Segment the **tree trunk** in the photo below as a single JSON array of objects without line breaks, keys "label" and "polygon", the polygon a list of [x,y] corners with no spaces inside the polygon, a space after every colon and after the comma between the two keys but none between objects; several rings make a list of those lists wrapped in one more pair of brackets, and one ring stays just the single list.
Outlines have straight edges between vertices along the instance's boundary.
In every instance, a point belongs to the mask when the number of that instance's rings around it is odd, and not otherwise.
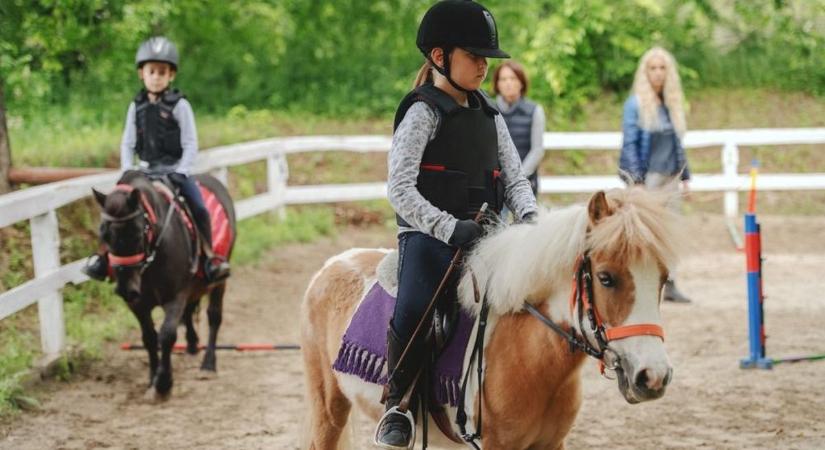
[{"label": "tree trunk", "polygon": [[11,165],[11,155],[6,122],[6,114],[2,83],[0,83],[0,194],[8,193],[11,190],[9,180],[8,182],[9,169]]}]

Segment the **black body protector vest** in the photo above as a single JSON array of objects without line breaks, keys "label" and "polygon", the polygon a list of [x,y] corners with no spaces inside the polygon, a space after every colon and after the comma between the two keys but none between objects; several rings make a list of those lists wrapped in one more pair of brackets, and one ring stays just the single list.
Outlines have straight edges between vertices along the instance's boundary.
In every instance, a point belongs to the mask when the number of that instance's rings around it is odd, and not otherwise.
[{"label": "black body protector vest", "polygon": [[143,90],[134,98],[137,136],[136,151],[140,159],[152,165],[175,165],[181,157],[183,152],[181,144],[180,129],[179,125],[173,114],[174,109],[179,100],[185,97],[176,88],[165,91],[156,103],[150,103],[147,90]]},{"label": "black body protector vest", "polygon": [[[478,91],[468,92],[468,109],[458,105],[453,98],[431,84],[426,84],[409,93],[402,101],[395,115],[394,129],[398,127],[410,106],[418,101],[425,101],[437,114],[439,118],[435,138],[426,145],[417,179],[417,189],[431,204],[459,219],[472,219],[486,201],[490,210],[499,213],[504,205],[504,187],[500,179],[500,165],[498,157],[498,144],[495,115],[499,114],[498,110],[484,94]],[[401,217],[397,216],[398,225],[409,226]]]},{"label": "black body protector vest", "polygon": [[[507,125],[510,135],[522,161],[525,159],[531,148],[531,134],[533,117],[537,104],[522,98],[507,112],[502,111],[501,113]],[[527,177],[533,186],[537,176],[537,172],[535,171]]]}]

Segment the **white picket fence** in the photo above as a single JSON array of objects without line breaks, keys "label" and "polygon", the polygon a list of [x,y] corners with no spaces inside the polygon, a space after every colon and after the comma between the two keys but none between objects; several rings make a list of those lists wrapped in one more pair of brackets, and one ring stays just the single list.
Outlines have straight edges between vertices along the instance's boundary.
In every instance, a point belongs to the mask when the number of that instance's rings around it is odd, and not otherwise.
[{"label": "white picket fence", "polygon": [[[90,195],[92,186],[105,191],[112,187],[118,176],[114,171],[36,187],[0,196],[0,227],[5,227],[27,219],[30,223],[35,278],[0,294],[0,320],[36,302],[39,314],[42,350],[47,357],[58,355],[64,347],[65,331],[61,289],[68,283],[81,283],[88,279],[79,271],[84,261],[77,261],[64,265],[60,264],[58,223],[56,209]],[[381,199],[386,197],[385,182],[298,186],[287,186],[288,170],[286,154],[323,151],[387,152],[392,140],[387,136],[312,136],[276,138],[219,147],[201,152],[197,168],[199,172],[210,172],[226,183],[228,167],[267,160],[267,192],[236,201],[237,218],[243,219],[290,204],[301,204]],[[825,128],[801,129],[702,130],[689,132],[684,141],[686,148],[721,146],[722,174],[693,174],[692,189],[696,191],[725,191],[724,214],[732,221],[738,214],[738,192],[749,189],[749,175],[737,173],[740,146],[802,144],[825,144]],[[621,134],[614,132],[574,132],[570,133],[546,133],[544,137],[545,147],[549,150],[581,149],[586,150],[618,150],[621,145]],[[541,178],[541,193],[579,193],[623,186],[615,173],[601,176],[554,176]],[[825,173],[802,174],[763,174],[758,177],[759,190],[825,190]]]}]

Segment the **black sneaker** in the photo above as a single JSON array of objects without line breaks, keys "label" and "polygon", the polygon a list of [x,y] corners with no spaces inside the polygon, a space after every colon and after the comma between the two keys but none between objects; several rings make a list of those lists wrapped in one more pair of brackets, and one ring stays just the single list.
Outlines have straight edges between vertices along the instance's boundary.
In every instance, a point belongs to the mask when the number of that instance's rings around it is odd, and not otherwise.
[{"label": "black sneaker", "polygon": [[102,281],[106,280],[108,276],[108,259],[104,253],[103,255],[95,254],[88,258],[86,265],[80,270],[90,278],[95,280]]},{"label": "black sneaker", "polygon": [[410,419],[399,411],[392,412],[391,409],[382,419],[375,437],[375,444],[382,448],[390,450],[406,450],[411,448],[413,437],[413,432]]}]

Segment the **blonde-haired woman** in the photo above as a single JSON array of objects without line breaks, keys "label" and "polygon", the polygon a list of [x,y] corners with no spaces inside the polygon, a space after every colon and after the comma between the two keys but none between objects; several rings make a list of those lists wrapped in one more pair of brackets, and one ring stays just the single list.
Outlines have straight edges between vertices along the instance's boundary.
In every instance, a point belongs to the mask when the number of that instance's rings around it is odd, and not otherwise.
[{"label": "blonde-haired woman", "polygon": [[[675,60],[669,52],[660,47],[653,47],[642,56],[636,72],[632,92],[624,105],[622,126],[623,132],[623,142],[619,162],[619,168],[637,184],[642,184],[649,189],[678,190],[678,179],[682,181],[684,192],[688,191],[690,174],[682,141],[686,128],[684,109],[684,98]],[[664,300],[687,303],[691,301],[676,289],[673,279],[669,279],[665,285]]]}]

